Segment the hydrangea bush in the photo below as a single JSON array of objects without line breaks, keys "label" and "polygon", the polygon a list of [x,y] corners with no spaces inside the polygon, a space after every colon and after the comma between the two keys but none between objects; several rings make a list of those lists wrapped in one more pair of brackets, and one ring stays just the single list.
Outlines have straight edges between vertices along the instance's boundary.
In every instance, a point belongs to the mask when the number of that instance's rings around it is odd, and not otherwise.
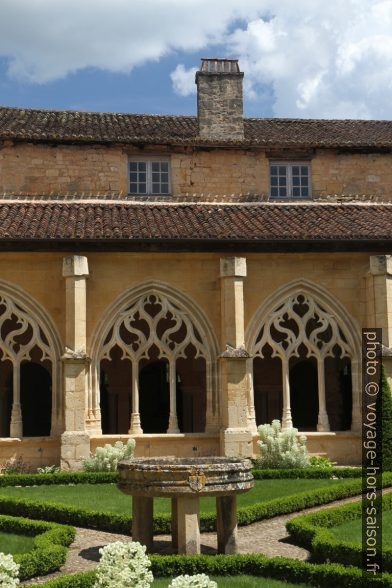
[{"label": "hydrangea bush", "polygon": [[120,440],[113,445],[107,444],[103,447],[98,447],[96,450],[95,455],[91,455],[90,458],[84,461],[84,467],[85,471],[93,471],[97,472],[108,471],[117,471],[118,462],[124,459],[133,457],[136,443],[134,439],[129,439],[125,446]]},{"label": "hydrangea bush", "polygon": [[281,424],[279,420],[274,420],[271,425],[267,424],[258,426],[258,432],[260,439],[258,442],[261,454],[257,461],[257,466],[263,468],[294,468],[305,467],[309,465],[309,457],[306,446],[306,437],[302,435],[298,440],[297,435],[298,431],[295,427],[284,431],[281,430]]},{"label": "hydrangea bush", "polygon": [[101,558],[96,570],[96,580],[93,588],[149,588],[153,581],[153,575],[150,569],[151,563],[145,552],[146,547],[137,542],[114,542],[100,549]]},{"label": "hydrangea bush", "polygon": [[19,586],[19,578],[18,580],[19,568],[20,566],[14,562],[12,555],[7,555],[0,552],[0,584],[1,588],[14,588]]},{"label": "hydrangea bush", "polygon": [[179,576],[173,580],[170,584],[168,588],[219,588],[216,582],[210,579],[207,575],[203,574],[199,574],[191,576],[187,575],[183,575]]}]

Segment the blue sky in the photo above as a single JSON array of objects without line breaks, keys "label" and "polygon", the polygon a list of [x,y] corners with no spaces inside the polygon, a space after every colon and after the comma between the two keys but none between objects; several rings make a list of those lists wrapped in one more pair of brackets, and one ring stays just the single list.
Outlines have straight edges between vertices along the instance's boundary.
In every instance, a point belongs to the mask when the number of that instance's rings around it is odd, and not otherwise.
[{"label": "blue sky", "polygon": [[196,111],[194,73],[202,56],[238,56],[245,75],[245,115],[250,116],[267,116],[321,118],[392,118],[392,0],[330,0],[327,4],[321,0],[243,0],[240,6],[236,0],[126,0],[0,0],[0,104],[27,107],[105,111],[192,114]]}]

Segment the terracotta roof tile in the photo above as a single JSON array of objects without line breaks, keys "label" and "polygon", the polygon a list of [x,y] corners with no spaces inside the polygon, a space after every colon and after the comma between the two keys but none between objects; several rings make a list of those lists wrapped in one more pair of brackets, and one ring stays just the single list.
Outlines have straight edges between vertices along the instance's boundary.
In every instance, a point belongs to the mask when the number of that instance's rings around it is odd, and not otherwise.
[{"label": "terracotta roof tile", "polygon": [[2,201],[0,205],[0,241],[76,241],[129,241],[136,240],[169,241],[198,241],[221,240],[226,242],[235,241],[264,241],[287,240],[333,241],[368,240],[375,241],[392,240],[392,204],[314,204],[310,203],[290,204],[220,204],[198,203],[176,204],[144,204],[113,202],[84,202],[42,201],[38,202]]},{"label": "terracotta roof tile", "polygon": [[[0,139],[67,142],[135,143],[178,144],[195,144],[208,143],[198,138],[197,116],[173,116],[67,111],[57,111],[0,107]],[[270,147],[363,147],[392,148],[392,121],[372,120],[338,120],[276,119],[249,118],[244,120],[245,132],[245,141],[240,143]]]}]

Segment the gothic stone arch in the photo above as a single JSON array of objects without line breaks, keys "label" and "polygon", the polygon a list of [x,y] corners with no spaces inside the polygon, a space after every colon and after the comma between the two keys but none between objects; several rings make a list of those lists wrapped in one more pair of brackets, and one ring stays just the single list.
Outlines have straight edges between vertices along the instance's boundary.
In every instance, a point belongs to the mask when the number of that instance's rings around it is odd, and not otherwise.
[{"label": "gothic stone arch", "polygon": [[6,282],[0,280],[0,341],[1,361],[9,361],[12,365],[12,372],[13,392],[10,431],[10,437],[23,437],[23,417],[20,399],[20,371],[22,362],[28,362],[32,360],[32,354],[39,356],[38,361],[42,362],[49,361],[51,365],[52,379],[52,398],[51,435],[60,434],[62,427],[61,362],[61,342],[56,328],[45,310],[22,289]]},{"label": "gothic stone arch", "polygon": [[[289,364],[290,357],[299,357],[300,348],[306,349],[306,357],[314,357],[317,361],[319,408],[317,430],[322,431],[329,431],[329,421],[326,409],[324,361],[336,353],[342,358],[346,357],[351,360],[352,372],[352,429],[357,430],[360,423],[360,340],[358,327],[341,304],[323,289],[307,280],[297,280],[279,289],[260,306],[250,324],[247,334],[247,344],[251,356],[264,358],[263,349],[267,344],[272,350],[272,357],[280,357],[282,367],[283,407],[282,423],[283,429],[292,427],[290,403]],[[252,363],[249,370],[251,380],[249,405],[250,419],[254,429],[255,423]]]},{"label": "gothic stone arch", "polygon": [[195,359],[204,358],[206,367],[206,432],[217,431],[219,419],[219,406],[217,392],[217,376],[216,361],[218,345],[208,320],[196,304],[187,296],[162,282],[147,282],[125,292],[110,306],[98,326],[92,341],[91,390],[89,405],[90,428],[98,429],[100,421],[99,380],[100,360],[110,358],[110,353],[115,345],[121,350],[122,358],[130,360],[132,367],[132,381],[129,386],[132,397],[132,410],[129,434],[142,434],[139,410],[139,361],[148,358],[149,351],[154,345],[158,352],[158,357],[167,359],[169,366],[170,398],[170,411],[168,433],[178,433],[175,387],[176,379],[176,360],[185,357],[190,345],[195,351]]}]

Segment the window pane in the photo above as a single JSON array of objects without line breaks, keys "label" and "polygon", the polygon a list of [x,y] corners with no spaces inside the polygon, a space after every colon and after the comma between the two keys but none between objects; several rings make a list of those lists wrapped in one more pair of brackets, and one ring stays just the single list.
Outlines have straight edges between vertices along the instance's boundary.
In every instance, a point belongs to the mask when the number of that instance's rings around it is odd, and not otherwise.
[{"label": "window pane", "polygon": [[278,188],[276,187],[272,187],[271,190],[271,196],[273,197],[277,197],[278,195]]},{"label": "window pane", "polygon": [[168,162],[161,162],[161,171],[164,172],[168,172]]},{"label": "window pane", "polygon": [[306,175],[307,177],[309,169],[308,166],[301,166],[301,173],[302,175]]},{"label": "window pane", "polygon": [[160,192],[160,184],[158,183],[153,183],[152,186],[152,193],[155,194],[159,194]]},{"label": "window pane", "polygon": [[286,188],[284,187],[280,187],[279,190],[279,196],[282,197],[286,197]]},{"label": "window pane", "polygon": [[161,193],[163,194],[167,194],[169,191],[168,184],[166,183],[162,183],[161,186]]},{"label": "window pane", "polygon": [[138,167],[139,171],[146,171],[146,162],[138,162]]},{"label": "window pane", "polygon": [[309,192],[307,187],[303,187],[301,191],[301,195],[304,197],[308,197],[309,196]]},{"label": "window pane", "polygon": [[282,186],[286,186],[286,177],[282,176],[284,177],[280,176],[282,177],[279,177],[279,185]]},{"label": "window pane", "polygon": [[300,195],[300,188],[298,187],[293,187],[292,193],[293,197],[299,197]]},{"label": "window pane", "polygon": [[293,176],[292,180],[293,184],[293,186],[299,186],[300,184],[300,177],[298,176]]},{"label": "window pane", "polygon": [[271,166],[270,171],[272,176],[273,175],[277,175],[277,166]]},{"label": "window pane", "polygon": [[277,186],[278,184],[278,178],[276,176],[272,176],[271,179],[271,186]]},{"label": "window pane", "polygon": [[135,183],[131,183],[130,186],[130,192],[133,193],[137,193],[137,184]]},{"label": "window pane", "polygon": [[152,171],[155,172],[159,172],[160,165],[159,162],[152,162]]},{"label": "window pane", "polygon": [[146,184],[142,183],[144,184],[139,184],[139,188],[138,193],[143,194],[147,193],[146,192]]},{"label": "window pane", "polygon": [[301,180],[301,185],[304,186],[308,186],[308,177],[303,177],[302,175]]},{"label": "window pane", "polygon": [[130,181],[133,182],[137,182],[137,173],[130,173]]},{"label": "window pane", "polygon": [[153,172],[152,175],[152,181],[155,182],[159,182],[160,180],[160,176],[159,172]]},{"label": "window pane", "polygon": [[168,182],[168,173],[166,172],[162,172],[161,175],[161,181],[164,182]]},{"label": "window pane", "polygon": [[137,171],[137,162],[130,162],[130,171]]},{"label": "window pane", "polygon": [[292,172],[293,176],[295,175],[299,175],[300,171],[299,173],[299,166],[293,166],[292,168]]},{"label": "window pane", "polygon": [[286,173],[286,166],[279,166],[278,171],[279,169],[279,175],[284,175],[285,177]]},{"label": "window pane", "polygon": [[146,173],[142,172],[141,174],[139,171],[139,182],[141,182],[145,183],[146,181]]}]

